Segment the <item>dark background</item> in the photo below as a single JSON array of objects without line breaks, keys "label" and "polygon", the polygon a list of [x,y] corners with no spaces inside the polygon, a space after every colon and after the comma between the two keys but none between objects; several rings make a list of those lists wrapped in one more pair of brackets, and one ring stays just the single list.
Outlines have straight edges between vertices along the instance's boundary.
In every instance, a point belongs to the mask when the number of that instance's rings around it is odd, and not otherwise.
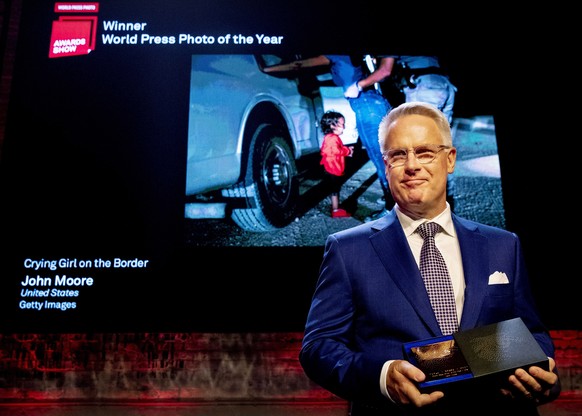
[{"label": "dark background", "polygon": [[[575,210],[577,185],[566,169],[577,161],[568,149],[576,131],[561,96],[570,85],[559,82],[564,72],[539,45],[552,45],[551,38],[531,15],[526,19],[486,7],[478,13],[458,13],[438,7],[419,10],[394,3],[386,13],[363,3],[347,9],[334,4],[236,2],[223,0],[210,3],[180,1],[100,1],[99,20],[146,21],[150,30],[159,34],[186,32],[198,34],[261,33],[285,36],[284,45],[215,47],[201,46],[118,47],[100,44],[100,26],[96,50],[87,56],[47,59],[51,24],[58,16],[53,12],[54,2],[24,0],[0,167],[1,203],[0,221],[2,290],[1,297],[2,331],[301,331],[323,252],[323,247],[247,248],[191,248],[182,243],[190,55],[197,53],[282,53],[312,55],[323,53],[359,54],[370,53],[438,54],[458,89],[455,112],[457,116],[494,114],[500,159],[507,228],[521,237],[533,287],[543,316],[550,329],[580,329],[579,313],[574,313],[575,282],[566,229]],[[37,312],[17,310],[19,283],[25,273],[21,260],[29,258],[149,258],[151,267],[146,270],[90,270],[99,285],[82,291],[77,310]],[[546,22],[552,15],[540,11]]]}]

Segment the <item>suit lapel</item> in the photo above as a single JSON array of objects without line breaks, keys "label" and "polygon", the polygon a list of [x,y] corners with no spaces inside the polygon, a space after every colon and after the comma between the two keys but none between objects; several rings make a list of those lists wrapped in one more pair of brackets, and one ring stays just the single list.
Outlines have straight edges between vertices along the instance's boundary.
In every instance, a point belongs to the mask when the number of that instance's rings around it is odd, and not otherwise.
[{"label": "suit lapel", "polygon": [[402,228],[398,221],[395,211],[393,210],[379,222],[380,229],[370,237],[370,241],[388,274],[416,311],[423,322],[436,337],[442,335],[436,319],[417,264],[410,249]]},{"label": "suit lapel", "polygon": [[460,325],[460,329],[476,327],[477,322],[484,298],[483,294],[487,289],[488,281],[487,277],[489,252],[486,244],[487,240],[477,229],[475,225],[466,223],[463,219],[453,215],[453,220],[458,237],[462,258],[465,283],[466,284],[464,305]]}]

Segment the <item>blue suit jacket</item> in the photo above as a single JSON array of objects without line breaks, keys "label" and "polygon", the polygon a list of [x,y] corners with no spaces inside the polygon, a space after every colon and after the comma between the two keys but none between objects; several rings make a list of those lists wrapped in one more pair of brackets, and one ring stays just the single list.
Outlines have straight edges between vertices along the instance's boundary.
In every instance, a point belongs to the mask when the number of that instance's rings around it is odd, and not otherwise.
[{"label": "blue suit jacket", "polygon": [[[342,398],[357,402],[390,405],[389,401],[380,394],[379,383],[381,369],[386,360],[403,358],[403,343],[442,335],[435,317],[418,268],[394,209],[389,214],[379,220],[336,233],[328,237],[318,280],[307,319],[300,361],[307,375],[318,384]],[[535,308],[519,240],[514,233],[460,218],[453,213],[452,218],[459,240],[466,286],[464,307],[460,323],[460,331],[520,316],[548,356],[554,357],[553,343]],[[496,272],[504,272],[510,281],[506,284],[489,284],[489,276]]]}]

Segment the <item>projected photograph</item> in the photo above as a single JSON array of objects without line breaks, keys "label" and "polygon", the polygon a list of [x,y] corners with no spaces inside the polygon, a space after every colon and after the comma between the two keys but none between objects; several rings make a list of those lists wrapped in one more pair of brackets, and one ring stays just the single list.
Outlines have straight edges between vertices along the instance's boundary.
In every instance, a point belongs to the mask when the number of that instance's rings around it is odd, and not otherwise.
[{"label": "projected photograph", "polygon": [[[337,67],[323,56],[281,55],[213,55],[192,55],[190,78],[186,180],[184,215],[186,243],[193,246],[221,247],[226,246],[321,246],[328,234],[374,219],[384,206],[385,198],[377,168],[370,157],[367,146],[358,131],[356,116],[343,85],[334,77]],[[467,111],[458,100],[452,108],[453,143],[458,150],[456,170],[449,178],[448,200],[456,214],[491,225],[505,227],[496,131],[493,115]],[[341,207],[350,215],[340,218],[332,216],[330,208],[331,184],[321,164],[324,133],[320,124],[323,114],[329,111],[339,112],[344,118],[344,129],[340,137],[344,145],[354,149],[346,161],[340,196]],[[413,84],[416,75],[400,70],[373,87],[393,108],[405,100],[403,89]],[[378,61],[373,55],[344,56],[351,64],[373,73]],[[458,94],[462,94],[463,83],[450,76]]]}]

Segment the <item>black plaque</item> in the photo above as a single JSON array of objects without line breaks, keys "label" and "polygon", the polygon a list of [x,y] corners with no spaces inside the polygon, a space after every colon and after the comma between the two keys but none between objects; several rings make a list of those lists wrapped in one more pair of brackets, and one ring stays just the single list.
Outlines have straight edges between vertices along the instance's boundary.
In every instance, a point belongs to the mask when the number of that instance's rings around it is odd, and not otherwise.
[{"label": "black plaque", "polygon": [[505,377],[518,368],[526,368],[534,365],[548,370],[550,361],[520,317],[464,331],[458,332],[452,335],[421,340],[404,344],[404,349],[409,361],[423,371],[428,377],[418,385],[422,391],[435,390],[435,386],[443,387],[442,385],[464,380]]}]

